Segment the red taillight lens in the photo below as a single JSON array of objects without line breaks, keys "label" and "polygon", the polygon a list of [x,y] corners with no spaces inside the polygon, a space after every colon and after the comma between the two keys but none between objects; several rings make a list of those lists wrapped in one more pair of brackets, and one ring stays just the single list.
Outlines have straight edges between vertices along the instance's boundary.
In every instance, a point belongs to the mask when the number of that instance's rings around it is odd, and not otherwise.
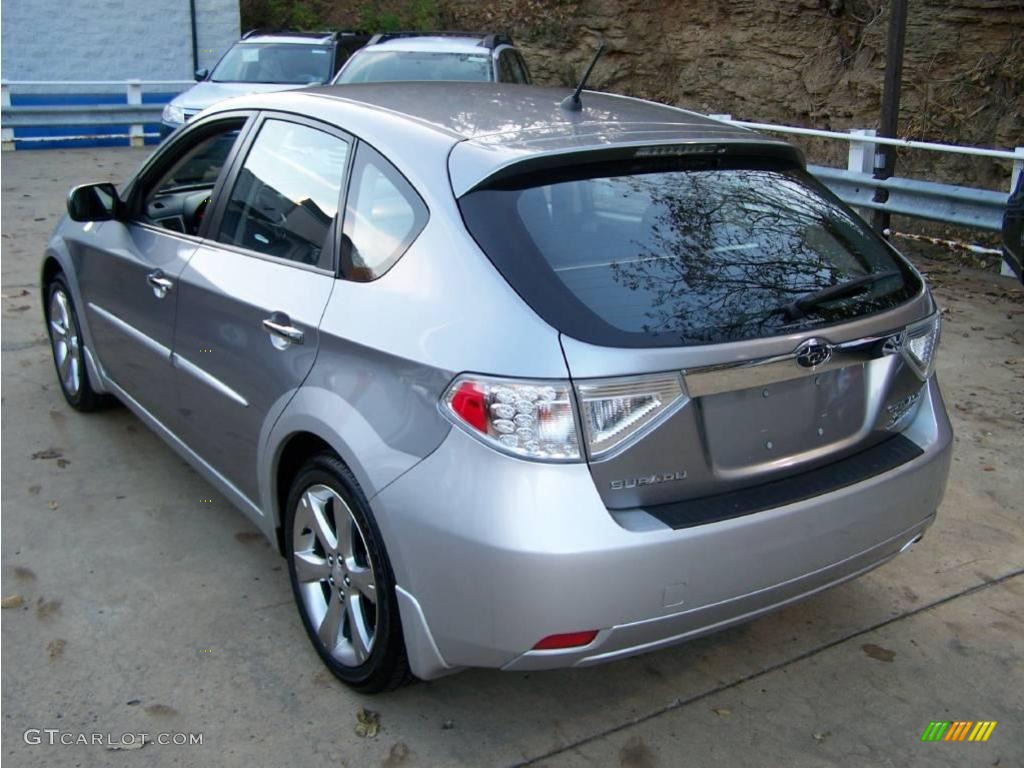
[{"label": "red taillight lens", "polygon": [[511,379],[465,374],[455,378],[442,397],[442,409],[457,424],[498,450],[523,458],[539,461],[567,462],[581,460],[571,393],[567,381]]},{"label": "red taillight lens", "polygon": [[487,430],[487,410],[485,394],[482,387],[474,381],[463,381],[451,395],[450,404],[451,409],[470,426],[486,434]]},{"label": "red taillight lens", "polygon": [[598,630],[587,631],[559,634],[548,636],[541,640],[534,646],[533,650],[551,650],[585,646],[592,642],[598,633]]}]

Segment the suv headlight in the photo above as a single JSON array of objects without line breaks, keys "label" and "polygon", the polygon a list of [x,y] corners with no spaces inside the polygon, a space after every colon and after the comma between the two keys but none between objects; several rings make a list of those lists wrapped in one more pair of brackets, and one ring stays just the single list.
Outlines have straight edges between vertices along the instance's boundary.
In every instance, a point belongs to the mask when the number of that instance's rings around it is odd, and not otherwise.
[{"label": "suv headlight", "polygon": [[905,358],[921,379],[926,381],[934,374],[936,353],[939,341],[941,328],[941,315],[937,312],[925,320],[907,327],[906,338],[903,348]]},{"label": "suv headlight", "polygon": [[162,120],[167,123],[178,124],[184,123],[185,119],[183,109],[180,107],[169,103],[164,108],[162,114]]}]

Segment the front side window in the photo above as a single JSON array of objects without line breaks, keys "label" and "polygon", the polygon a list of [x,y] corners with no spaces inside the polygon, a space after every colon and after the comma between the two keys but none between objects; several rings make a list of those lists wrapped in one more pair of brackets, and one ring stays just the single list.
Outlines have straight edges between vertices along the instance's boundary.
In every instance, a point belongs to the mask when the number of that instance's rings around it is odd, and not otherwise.
[{"label": "front side window", "polygon": [[355,55],[340,74],[335,82],[339,84],[396,81],[491,81],[491,60],[488,54],[438,53],[395,51],[370,51],[365,49]]},{"label": "front side window", "polygon": [[428,213],[424,203],[400,173],[378,153],[364,143],[359,149],[355,160],[348,198],[341,258],[343,276],[351,280],[365,282],[379,278],[402,256],[426,224]]},{"label": "front side window", "polygon": [[669,346],[720,343],[781,334],[840,322],[896,306],[921,290],[917,276],[865,224],[802,169],[750,163],[729,166],[725,159],[712,163],[631,161],[612,166],[580,166],[541,178],[513,179],[465,195],[459,202],[469,231],[514,288],[556,328],[583,341],[609,346]]},{"label": "front side window", "polygon": [[264,122],[235,181],[217,237],[219,241],[290,261],[329,268],[329,233],[337,212],[349,151],[349,143],[335,136],[302,124],[273,119]]},{"label": "front side window", "polygon": [[197,234],[214,188],[230,153],[239,136],[244,119],[220,124],[209,130],[202,131],[195,141],[184,140],[177,143],[169,150],[175,156],[144,184],[141,209],[141,220],[174,231],[193,235]]},{"label": "front side window", "polygon": [[298,84],[326,83],[331,77],[333,52],[330,47],[290,43],[239,43],[229,50],[215,68],[210,79],[215,82],[232,82]]}]

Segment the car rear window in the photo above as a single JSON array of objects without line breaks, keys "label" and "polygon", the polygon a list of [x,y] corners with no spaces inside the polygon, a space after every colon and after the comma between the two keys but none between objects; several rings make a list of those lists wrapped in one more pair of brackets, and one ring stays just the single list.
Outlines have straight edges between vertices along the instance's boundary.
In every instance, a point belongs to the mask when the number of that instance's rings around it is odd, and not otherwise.
[{"label": "car rear window", "polygon": [[672,346],[720,343],[780,334],[836,323],[891,308],[915,295],[922,288],[915,273],[863,221],[802,169],[748,161],[732,166],[728,160],[679,159],[578,166],[565,170],[502,180],[495,186],[470,192],[458,201],[468,229],[497,268],[533,308],[553,326],[574,338],[606,346]]}]

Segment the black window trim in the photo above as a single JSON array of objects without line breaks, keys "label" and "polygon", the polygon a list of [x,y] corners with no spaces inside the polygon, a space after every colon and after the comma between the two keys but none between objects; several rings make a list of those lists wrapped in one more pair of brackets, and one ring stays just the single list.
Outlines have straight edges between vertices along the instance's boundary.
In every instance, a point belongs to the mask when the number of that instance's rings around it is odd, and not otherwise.
[{"label": "black window trim", "polygon": [[[332,124],[290,112],[273,110],[264,110],[257,113],[243,140],[237,144],[230,165],[230,169],[219,194],[212,199],[213,208],[205,218],[203,243],[209,247],[218,248],[265,260],[327,275],[336,276],[339,263],[340,218],[344,215],[348,189],[358,141],[353,135]],[[328,266],[306,264],[274,256],[233,244],[221,242],[212,233],[218,233],[228,203],[229,195],[223,194],[223,190],[232,190],[247,157],[263,125],[268,120],[291,122],[324,132],[346,142],[350,146],[339,194],[338,211],[331,224],[327,238],[329,251]]]}]

